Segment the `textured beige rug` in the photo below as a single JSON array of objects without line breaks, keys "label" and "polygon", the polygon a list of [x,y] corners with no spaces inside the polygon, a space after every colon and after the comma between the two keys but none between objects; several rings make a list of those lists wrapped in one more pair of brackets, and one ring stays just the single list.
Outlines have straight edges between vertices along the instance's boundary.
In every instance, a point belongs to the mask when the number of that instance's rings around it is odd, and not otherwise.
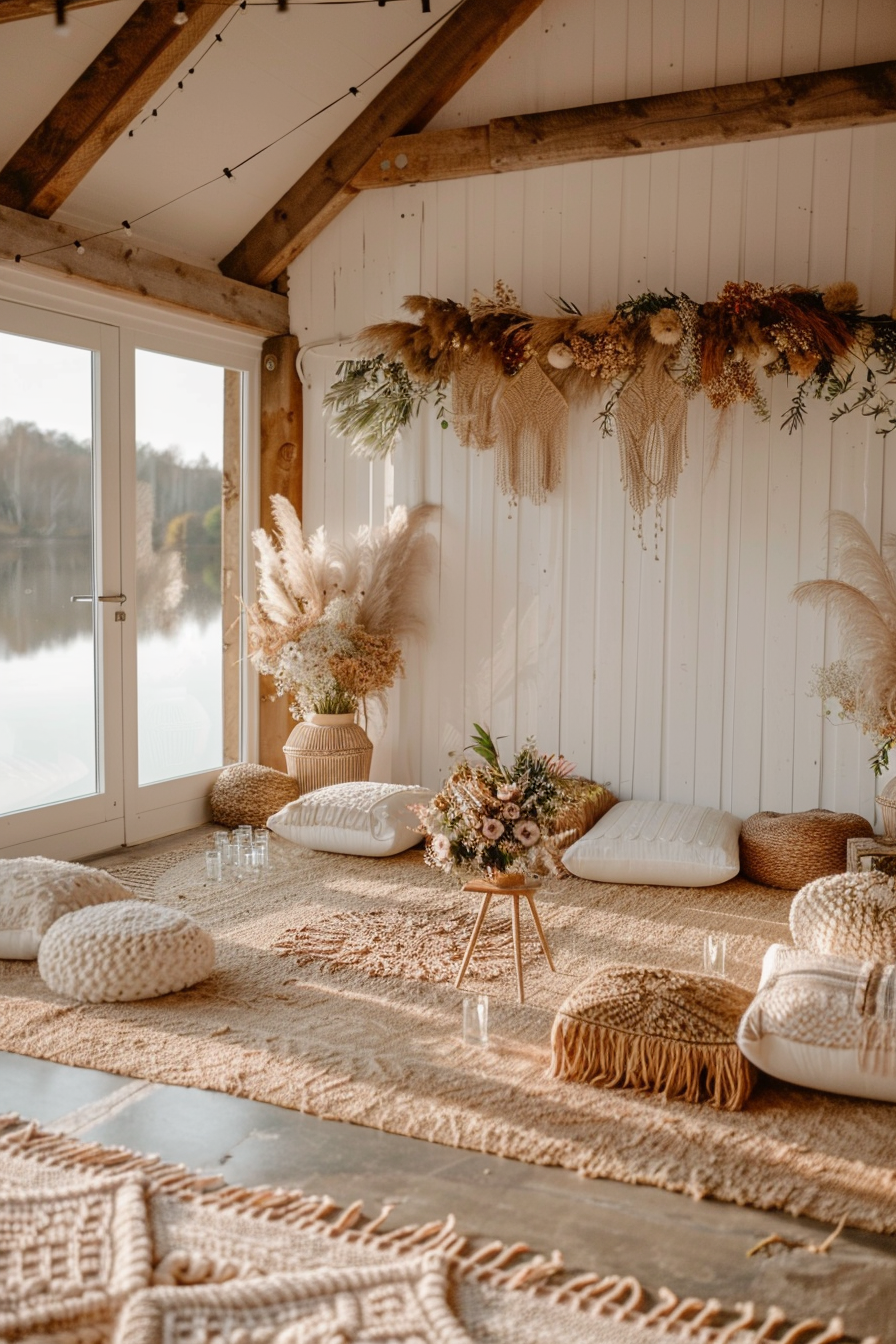
[{"label": "textured beige rug", "polygon": [[357,1204],[345,1208],[295,1189],[241,1188],[124,1149],[88,1144],[43,1131],[12,1116],[0,1117],[0,1332],[21,1344],[280,1344],[545,1344],[638,1344],[656,1337],[713,1344],[755,1344],[775,1338],[785,1344],[832,1344],[846,1338],[843,1320],[790,1322],[778,1307],[758,1313],[750,1303],[728,1307],[716,1300],[682,1299],[664,1288],[651,1297],[634,1278],[612,1273],[567,1273],[560,1253],[540,1254],[523,1245],[482,1244],[459,1234],[451,1216],[423,1227],[388,1228],[390,1208],[370,1219]]},{"label": "textured beige rug", "polygon": [[548,885],[537,899],[558,969],[550,973],[524,914],[526,1004],[517,1005],[506,928],[498,899],[493,929],[477,948],[464,989],[490,995],[492,1045],[486,1050],[465,1046],[461,1038],[461,994],[451,984],[475,907],[450,879],[424,866],[418,851],[392,860],[341,859],[276,842],[269,879],[258,885],[207,882],[199,850],[115,869],[144,896],[189,909],[217,939],[218,966],[210,980],[190,991],[139,1004],[91,1006],[60,1001],[43,985],[33,963],[0,963],[0,1048],[155,1081],[212,1089],[463,1148],[765,1208],[778,1208],[878,1231],[896,1232],[896,1113],[893,1108],[762,1082],[741,1114],[551,1080],[548,1074],[550,1029],[557,1005],[600,961],[698,968],[705,929],[728,930],[732,975],[748,988],[756,985],[765,947],[786,937],[790,895],[739,881],[700,891],[598,885],[573,879]]}]

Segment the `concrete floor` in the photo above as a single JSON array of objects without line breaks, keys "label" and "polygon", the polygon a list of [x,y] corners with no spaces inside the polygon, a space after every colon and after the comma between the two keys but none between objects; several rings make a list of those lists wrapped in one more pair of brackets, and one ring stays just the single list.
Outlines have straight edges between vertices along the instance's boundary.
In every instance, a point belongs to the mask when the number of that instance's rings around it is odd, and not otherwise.
[{"label": "concrete floor", "polygon": [[543,1253],[558,1248],[571,1269],[636,1275],[651,1291],[664,1284],[679,1294],[780,1306],[792,1318],[842,1316],[852,1337],[877,1335],[884,1344],[896,1344],[896,1238],[845,1230],[825,1256],[781,1247],[748,1259],[747,1251],[770,1233],[818,1244],[832,1229],[812,1221],[603,1180],[588,1180],[563,1169],[534,1166],[334,1122],[223,1094],[150,1083],[0,1052],[0,1112],[12,1111],[79,1138],[120,1145],[221,1175],[231,1183],[293,1185],[347,1204],[361,1197],[369,1214],[386,1202],[398,1204],[387,1226],[430,1221],[454,1212],[460,1232],[512,1242],[523,1241]]}]

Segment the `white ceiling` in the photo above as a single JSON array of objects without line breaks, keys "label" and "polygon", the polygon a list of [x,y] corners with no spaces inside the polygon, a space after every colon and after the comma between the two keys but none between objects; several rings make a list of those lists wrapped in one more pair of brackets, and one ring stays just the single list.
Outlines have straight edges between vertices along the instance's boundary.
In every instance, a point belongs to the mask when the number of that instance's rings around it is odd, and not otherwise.
[{"label": "white ceiling", "polygon": [[[432,0],[430,15],[423,14],[420,0],[391,0],[383,9],[375,3],[319,4],[291,0],[287,13],[250,1],[195,72],[154,119],[133,122],[134,136],[122,135],[85,178],[55,217],[86,229],[107,228],[145,212],[211,178],[291,128],[366,77],[451,8],[452,0]],[[222,179],[134,227],[134,237],[158,250],[208,263],[226,254],[412,55],[416,45],[363,88],[246,166],[232,180]],[[137,6],[136,0],[118,0],[69,13],[67,36],[58,35],[53,17],[0,24],[0,159],[5,163]],[[214,37],[209,34],[160,91],[149,107],[160,103]],[[221,4],[221,29],[235,10]]]}]

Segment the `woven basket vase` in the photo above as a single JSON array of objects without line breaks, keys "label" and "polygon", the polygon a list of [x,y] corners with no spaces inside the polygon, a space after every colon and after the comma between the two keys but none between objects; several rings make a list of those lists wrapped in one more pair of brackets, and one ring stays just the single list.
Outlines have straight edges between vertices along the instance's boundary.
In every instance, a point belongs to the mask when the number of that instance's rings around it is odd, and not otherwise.
[{"label": "woven basket vase", "polygon": [[887,783],[881,791],[876,800],[883,824],[885,836],[896,837],[896,778]]},{"label": "woven basket vase", "polygon": [[334,784],[368,780],[373,750],[373,746],[366,733],[350,714],[338,715],[314,715],[296,725],[284,746],[287,771],[296,781],[301,794]]},{"label": "woven basket vase", "polygon": [[847,866],[847,841],[851,838],[872,836],[873,828],[864,817],[818,809],[794,814],[756,813],[743,823],[740,839],[741,875],[749,880],[768,886],[796,890],[816,879],[845,871]]}]

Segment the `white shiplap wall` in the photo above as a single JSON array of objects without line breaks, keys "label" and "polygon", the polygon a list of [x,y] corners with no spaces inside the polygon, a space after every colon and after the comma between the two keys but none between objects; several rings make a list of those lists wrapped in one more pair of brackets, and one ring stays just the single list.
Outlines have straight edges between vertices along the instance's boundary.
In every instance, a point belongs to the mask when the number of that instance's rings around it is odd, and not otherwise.
[{"label": "white shiplap wall", "polygon": [[[437,783],[476,719],[515,746],[531,734],[543,750],[561,751],[624,796],[658,797],[723,806],[739,814],[823,806],[874,815],[868,742],[849,726],[825,724],[806,692],[813,666],[836,653],[836,633],[817,612],[795,609],[788,598],[795,581],[825,573],[825,512],[833,506],[855,512],[875,537],[896,529],[896,450],[856,416],[831,426],[822,407],[814,407],[804,433],[789,436],[777,428],[793,390],[775,380],[770,425],[742,411],[712,473],[713,414],[699,396],[689,412],[690,458],[657,548],[641,549],[621,490],[616,443],[599,439],[590,410],[573,411],[564,485],[544,506],[510,506],[494,487],[492,457],[468,453],[424,415],[386,467],[363,464],[325,427],[320,401],[335,372],[335,354],[308,351],[305,440],[305,520],[336,535],[381,520],[389,503],[438,502],[442,507],[430,642],[409,658],[408,677],[393,698],[389,727],[374,759],[374,776]],[[666,285],[703,300],[733,278],[820,284],[852,277],[871,312],[893,307],[896,245],[896,124],[364,193],[290,268],[293,327],[303,345],[351,335],[366,323],[396,317],[404,294],[424,292],[463,300],[502,277],[534,311],[550,312],[549,295],[561,294],[585,309]],[[886,0],[549,0],[433,123],[469,124],[500,115],[896,57],[896,5]]]}]

